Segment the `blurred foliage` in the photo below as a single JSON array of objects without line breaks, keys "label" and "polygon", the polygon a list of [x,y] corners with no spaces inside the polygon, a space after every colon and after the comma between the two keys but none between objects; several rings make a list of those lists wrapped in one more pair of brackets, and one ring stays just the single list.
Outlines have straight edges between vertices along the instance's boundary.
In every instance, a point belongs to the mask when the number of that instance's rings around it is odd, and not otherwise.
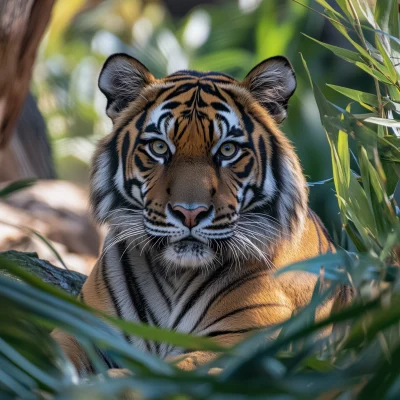
[{"label": "blurred foliage", "polygon": [[[335,254],[327,254],[287,267],[277,273],[300,270],[320,275],[311,303],[283,324],[259,332],[231,349],[221,349],[209,340],[115,319],[90,309],[65,293],[32,276],[9,260],[0,257],[0,384],[1,398],[107,399],[120,397],[127,390],[132,390],[149,399],[351,399],[398,399],[400,395],[400,232],[399,209],[394,197],[400,174],[400,148],[398,112],[400,108],[400,38],[396,0],[381,0],[372,9],[366,0],[336,0],[334,8],[324,0],[315,0],[311,5],[325,16],[303,8],[293,14],[303,23],[325,17],[347,44],[320,42],[317,61],[310,39],[301,36],[283,23],[278,27],[283,40],[288,40],[286,52],[297,41],[297,49],[304,45],[299,72],[300,93],[292,104],[291,117],[299,135],[300,121],[310,128],[301,136],[309,156],[329,158],[340,218],[347,236],[343,236],[355,251],[340,250]],[[236,75],[246,73],[248,61],[256,62],[258,51],[262,59],[270,49],[256,40],[262,29],[254,21],[265,18],[273,24],[278,20],[271,19],[268,10],[292,10],[292,3],[280,8],[270,2],[261,4],[257,10],[237,20],[244,32],[252,33],[257,50],[245,46],[241,35],[235,39],[236,31],[223,37],[224,47],[238,52],[243,63],[219,60],[217,40],[210,41],[208,53],[201,54],[208,42],[190,50],[184,40],[191,18],[175,30],[166,27],[165,16],[161,18],[162,24],[149,35],[145,51],[137,49],[133,52],[154,71],[162,72],[162,65],[149,65],[153,54],[164,54],[165,71],[176,68],[178,62],[194,65],[216,51],[209,63],[226,62],[224,70]],[[184,372],[150,354],[127,344],[109,325],[128,333],[188,348],[218,350],[223,354],[219,359],[190,373]],[[56,325],[74,334],[85,349],[95,368],[96,374],[84,380],[78,380],[75,370],[47,334]],[[332,315],[323,320],[315,321],[317,308],[341,286],[346,284],[353,292],[353,302],[345,308],[336,307]],[[135,374],[122,379],[109,379],[95,346]],[[326,133],[328,150],[313,153],[309,143],[318,143],[311,132],[317,112]],[[370,78],[371,84],[367,92],[362,84],[350,89],[338,79],[339,74],[332,66],[337,64],[341,75],[347,74],[347,67],[363,81]],[[79,136],[65,133],[56,139],[78,139],[93,143],[102,126],[96,117],[90,134]],[[168,48],[155,46],[162,41],[163,32],[183,57],[169,62]],[[48,88],[49,103],[77,92],[71,79],[58,97]],[[233,5],[218,7],[207,12],[211,19],[220,14],[222,25],[228,12],[234,17]],[[325,72],[314,65],[325,61],[325,53],[331,52],[341,60],[336,64],[332,60]],[[93,73],[85,75],[88,80],[106,56],[89,51]],[[94,48],[100,49],[111,36],[122,49],[131,49],[108,31]],[[307,85],[313,91],[317,106],[315,111],[312,101],[304,97],[308,92]],[[316,82],[332,82],[326,96]],[[105,2],[110,16],[114,6],[125,2]],[[208,369],[222,366],[222,371],[216,375],[208,375]],[[68,56],[58,63],[58,68],[68,68]],[[320,333],[333,324],[333,333],[327,336]],[[93,88],[92,108],[97,111],[96,93]],[[93,11],[75,18],[76,30],[81,18],[91,15]],[[345,106],[336,105],[336,95],[341,96]],[[248,27],[243,21],[251,17],[255,19]],[[10,279],[7,274],[15,275],[23,283]],[[332,184],[330,179],[314,188]],[[39,347],[35,340],[39,335],[43,344]],[[73,123],[65,113],[65,124]],[[88,32],[83,29],[79,34],[82,38]],[[284,128],[290,132],[290,122]],[[237,47],[228,44],[237,41]],[[273,335],[276,339],[266,340]]]}]

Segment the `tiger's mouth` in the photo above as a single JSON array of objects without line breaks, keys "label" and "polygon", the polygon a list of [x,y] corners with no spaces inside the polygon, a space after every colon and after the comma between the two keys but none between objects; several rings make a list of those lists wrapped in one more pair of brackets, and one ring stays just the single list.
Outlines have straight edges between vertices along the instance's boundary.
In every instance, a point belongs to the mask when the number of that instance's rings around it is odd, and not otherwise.
[{"label": "tiger's mouth", "polygon": [[162,251],[162,258],[170,265],[176,265],[174,266],[188,268],[205,267],[213,265],[217,258],[216,252],[206,244],[194,238],[186,238],[182,240],[174,243],[168,244]]}]

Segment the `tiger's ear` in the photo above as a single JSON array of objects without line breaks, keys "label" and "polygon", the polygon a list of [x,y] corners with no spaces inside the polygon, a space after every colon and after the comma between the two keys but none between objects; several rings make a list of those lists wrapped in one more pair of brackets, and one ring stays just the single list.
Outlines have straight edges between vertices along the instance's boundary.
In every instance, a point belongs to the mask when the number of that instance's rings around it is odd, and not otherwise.
[{"label": "tiger's ear", "polygon": [[243,82],[244,86],[250,91],[253,96],[263,107],[267,109],[270,115],[274,118],[277,123],[281,123],[286,118],[288,101],[296,89],[296,80],[295,73],[292,66],[287,58],[282,56],[275,56],[261,62],[249,72]]},{"label": "tiger's ear", "polygon": [[99,77],[98,84],[100,89],[107,99],[106,114],[114,121],[121,111],[131,102],[137,98],[144,87],[156,79],[154,77],[144,65],[134,58],[124,54],[114,54],[107,59],[102,69]]}]

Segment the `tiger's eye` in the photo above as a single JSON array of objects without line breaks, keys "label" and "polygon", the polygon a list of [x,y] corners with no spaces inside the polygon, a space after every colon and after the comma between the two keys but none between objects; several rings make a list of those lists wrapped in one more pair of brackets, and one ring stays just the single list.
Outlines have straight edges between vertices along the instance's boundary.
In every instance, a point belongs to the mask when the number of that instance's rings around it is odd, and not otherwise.
[{"label": "tiger's eye", "polygon": [[168,150],[168,146],[167,145],[164,141],[160,140],[154,140],[150,145],[151,149],[155,155],[164,155],[166,154]]},{"label": "tiger's eye", "polygon": [[224,143],[220,148],[220,154],[225,158],[231,158],[235,155],[236,155],[238,148],[236,144],[232,142],[226,142],[228,143]]}]

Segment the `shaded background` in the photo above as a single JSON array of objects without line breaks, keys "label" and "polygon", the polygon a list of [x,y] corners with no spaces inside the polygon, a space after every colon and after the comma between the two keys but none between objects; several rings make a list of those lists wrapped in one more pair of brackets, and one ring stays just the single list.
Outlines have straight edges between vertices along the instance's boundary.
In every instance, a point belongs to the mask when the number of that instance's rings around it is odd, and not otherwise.
[{"label": "shaded background", "polygon": [[[44,121],[38,116],[34,99],[29,96],[19,118],[17,133],[12,139],[16,156],[23,163],[30,158],[36,168],[25,167],[24,177],[33,175],[70,181],[82,188],[82,192],[71,191],[65,185],[51,191],[56,198],[49,208],[61,210],[62,223],[54,220],[45,231],[37,229],[52,239],[65,243],[65,239],[60,239],[59,228],[72,209],[62,203],[74,203],[75,245],[66,245],[72,253],[81,254],[82,240],[93,234],[93,227],[88,230],[86,195],[91,158],[97,141],[111,130],[111,122],[105,114],[106,100],[97,87],[97,79],[104,60],[112,53],[125,52],[139,59],[157,78],[181,69],[217,70],[242,80],[253,66],[264,59],[279,54],[286,55],[292,62],[297,74],[298,88],[290,102],[288,118],[281,128],[294,143],[309,182],[317,182],[332,177],[330,151],[299,52],[305,57],[315,81],[321,85],[328,99],[344,107],[348,104],[345,98],[322,84],[326,82],[365,91],[373,91],[372,79],[301,34],[303,33],[334,45],[346,47],[347,44],[323,17],[292,0],[219,0],[162,1],[118,0],[58,0],[54,5],[49,26],[40,46],[33,72],[31,89]],[[310,205],[320,216],[336,241],[344,244],[337,204],[332,183],[316,184],[310,188]],[[22,210],[31,207],[29,201],[20,198],[11,202]],[[89,244],[90,263],[97,253],[98,243],[98,239]],[[1,242],[2,233],[0,225],[0,248],[21,248],[13,241]],[[313,0],[300,0],[303,5],[322,11]],[[40,202],[38,215],[36,206],[30,208],[30,214],[43,216],[43,208]],[[46,126],[50,149],[43,135]],[[79,231],[78,226],[83,217],[85,222]],[[34,118],[28,117],[33,108]],[[51,161],[50,151],[53,155],[54,166]],[[34,223],[26,220],[24,225]],[[31,135],[34,128],[37,135]]]}]

